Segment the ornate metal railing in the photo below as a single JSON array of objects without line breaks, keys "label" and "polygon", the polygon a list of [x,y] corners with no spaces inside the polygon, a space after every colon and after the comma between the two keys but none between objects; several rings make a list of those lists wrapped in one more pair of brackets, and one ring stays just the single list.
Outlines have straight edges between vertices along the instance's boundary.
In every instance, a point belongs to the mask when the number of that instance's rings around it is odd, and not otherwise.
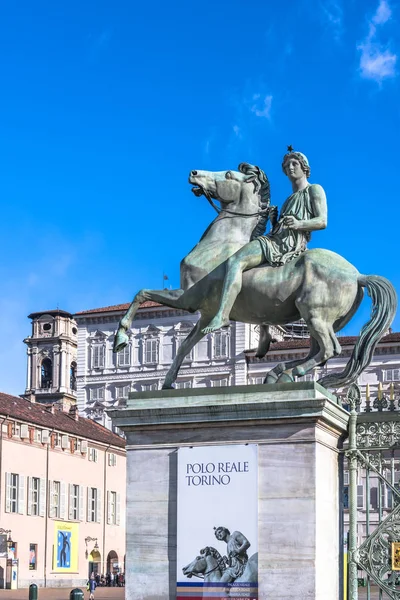
[{"label": "ornate metal railing", "polygon": [[[348,462],[349,480],[349,527],[348,550],[349,600],[358,600],[358,571],[362,570],[366,575],[366,599],[371,600],[371,583],[377,584],[379,591],[379,598],[388,597],[394,600],[400,600],[400,490],[396,481],[400,463],[400,414],[399,394],[391,387],[389,396],[379,391],[378,396],[372,401],[368,394],[366,403],[361,410],[361,394],[357,385],[351,385],[347,393],[346,400],[350,410],[348,447],[345,453]],[[372,489],[376,492],[375,510],[371,508],[371,493]],[[363,528],[362,534],[365,539],[358,545],[358,527]],[[369,487],[373,478],[377,484],[376,488]],[[359,479],[365,480],[365,486],[358,486]],[[360,487],[365,501],[359,503],[360,497]],[[363,507],[360,512],[360,503]]]}]

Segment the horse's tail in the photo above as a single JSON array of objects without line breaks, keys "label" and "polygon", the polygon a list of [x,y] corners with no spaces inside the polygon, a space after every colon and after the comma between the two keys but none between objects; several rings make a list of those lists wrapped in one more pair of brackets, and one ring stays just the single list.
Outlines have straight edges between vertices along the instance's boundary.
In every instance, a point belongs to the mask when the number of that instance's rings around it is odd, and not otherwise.
[{"label": "horse's tail", "polygon": [[351,356],[343,372],[329,374],[318,381],[318,383],[326,388],[335,388],[349,385],[357,380],[362,371],[370,364],[376,346],[382,336],[387,330],[393,321],[397,308],[397,295],[393,286],[385,277],[371,275],[369,276],[359,276],[358,281],[359,285],[366,288],[369,295],[372,301],[372,311],[370,320],[363,327],[359,337],[355,345]]}]

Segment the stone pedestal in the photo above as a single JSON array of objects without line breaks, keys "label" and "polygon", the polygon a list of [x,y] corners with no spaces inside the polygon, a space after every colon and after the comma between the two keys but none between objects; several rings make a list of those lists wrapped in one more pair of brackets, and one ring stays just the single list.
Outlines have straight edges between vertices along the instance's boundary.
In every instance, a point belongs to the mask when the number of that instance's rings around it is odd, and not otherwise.
[{"label": "stone pedestal", "polygon": [[291,384],[246,386],[226,388],[173,390],[132,394],[125,408],[110,412],[113,423],[125,432],[127,439],[127,547],[126,566],[127,578],[126,599],[131,600],[174,600],[176,593],[176,450],[183,446],[220,445],[251,442],[258,445],[259,477],[259,600],[336,600],[339,596],[339,449],[347,428],[348,413],[338,406],[336,398],[317,384],[309,382]]}]

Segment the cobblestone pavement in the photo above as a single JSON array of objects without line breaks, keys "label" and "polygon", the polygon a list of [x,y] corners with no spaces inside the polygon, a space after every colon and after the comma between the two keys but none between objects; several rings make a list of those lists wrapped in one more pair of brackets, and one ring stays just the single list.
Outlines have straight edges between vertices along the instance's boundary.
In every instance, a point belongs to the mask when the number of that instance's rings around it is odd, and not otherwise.
[{"label": "cobblestone pavement", "polygon": [[[38,600],[69,600],[69,596],[71,589],[67,588],[38,588]],[[98,587],[95,592],[95,600],[123,600],[125,597],[125,588]],[[14,590],[0,590],[0,600],[28,600],[30,590],[26,589]],[[89,594],[85,588],[81,588],[84,592],[84,596],[85,600],[88,600]]]}]

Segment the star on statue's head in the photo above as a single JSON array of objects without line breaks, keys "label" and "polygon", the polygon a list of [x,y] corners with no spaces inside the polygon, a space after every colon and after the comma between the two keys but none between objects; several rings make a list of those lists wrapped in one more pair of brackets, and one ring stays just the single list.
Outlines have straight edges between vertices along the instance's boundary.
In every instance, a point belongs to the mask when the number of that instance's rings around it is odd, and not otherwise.
[{"label": "star on statue's head", "polygon": [[287,150],[289,153],[294,152],[294,147],[293,149],[292,145],[288,145],[290,146],[287,146]]}]

